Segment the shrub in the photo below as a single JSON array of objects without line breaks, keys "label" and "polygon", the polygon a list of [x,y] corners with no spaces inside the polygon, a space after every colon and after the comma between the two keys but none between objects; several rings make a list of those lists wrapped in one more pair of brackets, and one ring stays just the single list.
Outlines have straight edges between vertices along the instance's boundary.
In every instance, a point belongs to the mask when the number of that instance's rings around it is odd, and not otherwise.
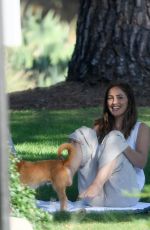
[{"label": "shrub", "polygon": [[50,224],[52,219],[52,218],[51,214],[48,213],[39,209],[36,207],[35,198],[35,194],[34,190],[30,189],[29,187],[25,187],[20,184],[18,174],[15,167],[17,160],[13,157],[11,157],[10,160],[10,199],[11,211],[11,215],[17,217],[24,217],[31,221],[36,230],[40,230],[43,229],[44,225],[48,223]]}]

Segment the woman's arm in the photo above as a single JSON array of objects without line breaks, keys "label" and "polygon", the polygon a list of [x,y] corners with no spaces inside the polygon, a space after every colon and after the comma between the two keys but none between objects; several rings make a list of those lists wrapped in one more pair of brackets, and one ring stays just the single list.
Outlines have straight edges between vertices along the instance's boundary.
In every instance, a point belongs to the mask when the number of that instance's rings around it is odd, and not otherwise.
[{"label": "woman's arm", "polygon": [[139,128],[137,139],[136,146],[136,150],[134,150],[130,147],[127,147],[124,153],[131,163],[136,167],[140,168],[144,168],[147,162],[149,146],[150,146],[150,129],[146,124],[142,123]]}]

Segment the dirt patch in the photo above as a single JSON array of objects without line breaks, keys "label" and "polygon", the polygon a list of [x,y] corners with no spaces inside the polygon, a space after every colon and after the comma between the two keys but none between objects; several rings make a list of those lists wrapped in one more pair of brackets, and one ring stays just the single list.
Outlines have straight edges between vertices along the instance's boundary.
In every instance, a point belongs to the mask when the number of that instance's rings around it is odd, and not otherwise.
[{"label": "dirt patch", "polygon": [[[39,88],[31,89],[19,92],[11,93],[9,95],[9,101],[10,109],[16,110],[29,109],[65,109],[87,107],[102,105],[105,92],[108,83],[100,83],[96,85],[91,85],[83,83],[75,82],[63,82],[53,86],[45,88]],[[150,106],[150,91],[148,86],[144,91],[142,86],[133,87],[135,93],[136,101],[138,106]]]}]

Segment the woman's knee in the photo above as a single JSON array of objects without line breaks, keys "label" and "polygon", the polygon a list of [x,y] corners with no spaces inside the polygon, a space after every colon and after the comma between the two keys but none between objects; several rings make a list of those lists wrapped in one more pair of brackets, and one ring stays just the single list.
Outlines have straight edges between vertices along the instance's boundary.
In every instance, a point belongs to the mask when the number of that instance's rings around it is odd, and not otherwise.
[{"label": "woman's knee", "polygon": [[111,143],[113,142],[115,144],[119,142],[117,141],[124,141],[125,140],[123,135],[120,131],[116,130],[112,130],[114,131],[109,132],[107,136],[106,137],[107,141]]},{"label": "woman's knee", "polygon": [[75,131],[75,132],[69,135],[69,139],[77,146],[78,146],[78,150],[81,152],[82,156],[82,165],[83,165],[90,160],[94,158],[97,150],[98,145],[98,141],[97,136],[95,130],[92,129],[84,126],[76,130]]},{"label": "woman's knee", "polygon": [[102,146],[107,146],[110,150],[110,151],[115,148],[125,149],[128,145],[125,139],[123,134],[120,131],[114,130],[112,131],[107,134],[102,142]]}]

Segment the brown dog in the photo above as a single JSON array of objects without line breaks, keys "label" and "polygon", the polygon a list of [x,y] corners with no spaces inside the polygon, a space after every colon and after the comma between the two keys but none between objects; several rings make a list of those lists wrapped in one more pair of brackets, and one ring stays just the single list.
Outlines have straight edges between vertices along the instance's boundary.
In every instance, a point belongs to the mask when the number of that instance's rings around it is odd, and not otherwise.
[{"label": "brown dog", "polygon": [[24,184],[33,187],[38,186],[43,183],[50,182],[55,190],[57,194],[60,201],[60,208],[61,210],[65,210],[67,208],[67,204],[66,187],[72,185],[72,179],[75,172],[73,168],[72,170],[73,160],[75,159],[76,151],[75,147],[72,144],[68,143],[63,143],[58,149],[58,155],[60,156],[63,150],[66,149],[68,150],[68,157],[67,159],[55,160],[45,160],[33,162],[25,161],[21,161],[17,163],[17,170],[20,174],[20,181]]}]

